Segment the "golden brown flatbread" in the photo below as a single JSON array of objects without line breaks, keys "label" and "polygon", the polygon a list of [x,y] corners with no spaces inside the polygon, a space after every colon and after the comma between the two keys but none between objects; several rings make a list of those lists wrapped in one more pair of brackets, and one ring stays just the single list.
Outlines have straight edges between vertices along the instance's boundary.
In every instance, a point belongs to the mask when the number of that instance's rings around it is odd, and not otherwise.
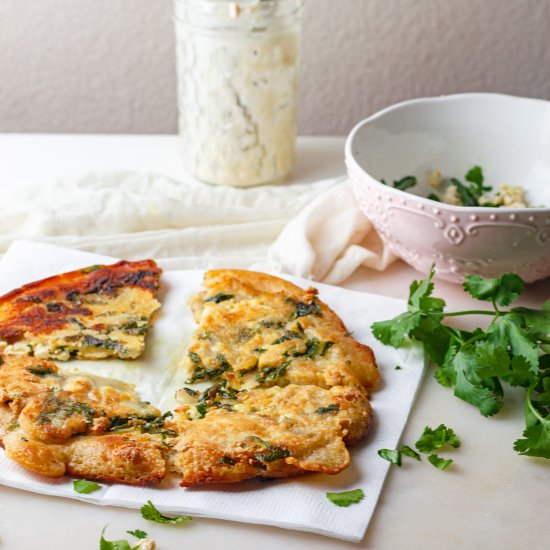
[{"label": "golden brown flatbread", "polygon": [[5,449],[7,456],[33,472],[51,477],[60,477],[66,474],[90,479],[139,485],[159,482],[166,475],[165,450],[165,439],[176,434],[164,426],[165,419],[156,408],[139,400],[131,386],[115,381],[76,375],[62,375],[53,362],[26,356],[8,355],[3,357],[0,367],[0,442]]},{"label": "golden brown flatbread", "polygon": [[[180,476],[182,486],[235,482],[256,477],[286,477],[308,472],[337,473],[349,466],[350,456],[347,447],[364,437],[373,419],[367,393],[378,385],[379,376],[372,350],[354,340],[336,314],[318,298],[316,289],[302,289],[279,278],[252,272],[229,270],[207,272],[204,290],[190,301],[198,323],[186,359],[190,382],[215,381],[208,389],[183,388],[177,393],[183,406],[166,415],[139,399],[131,386],[116,381],[60,372],[56,364],[37,355],[56,356],[55,345],[71,336],[70,355],[97,358],[86,346],[77,347],[95,329],[98,338],[111,338],[125,348],[138,349],[128,343],[121,319],[138,315],[135,311],[152,313],[158,306],[155,296],[160,270],[151,264],[134,265],[128,276],[128,262],[62,276],[27,286],[0,299],[0,334],[7,340],[0,368],[0,439],[8,457],[36,473],[52,477],[71,475],[92,479],[140,485],[159,482],[171,471]],[[35,357],[15,354],[21,345],[32,345]],[[102,314],[109,329],[90,324]],[[121,349],[104,349],[119,355]],[[90,275],[100,273],[98,281]]]},{"label": "golden brown flatbread", "polygon": [[[169,456],[171,467],[182,477],[181,486],[209,483],[228,483],[256,477],[287,477],[309,472],[337,474],[349,465],[350,456],[345,444],[352,444],[364,436],[371,421],[371,411],[365,393],[358,388],[341,386],[324,389],[316,386],[291,384],[284,387],[275,387],[235,393],[222,386],[212,388],[203,393],[196,407],[187,406],[177,410],[173,424],[179,435],[173,441]],[[197,406],[203,418],[188,420],[196,416]]]},{"label": "golden brown flatbread", "polygon": [[0,351],[4,354],[23,354],[45,359],[67,360],[73,357],[84,359],[98,359],[112,357],[131,359],[138,357],[144,351],[145,339],[152,315],[161,306],[156,298],[161,271],[152,259],[136,262],[122,261],[110,266],[97,265],[31,283],[0,297]]},{"label": "golden brown flatbread", "polygon": [[198,325],[188,350],[184,365],[189,371],[189,382],[208,380],[226,380],[233,388],[267,387],[273,385],[306,384],[329,388],[334,386],[349,385],[371,390],[378,385],[379,375],[372,350],[354,339],[337,315],[319,299],[314,288],[305,290],[283,279],[255,272],[238,270],[207,271],[204,280],[205,290],[194,296],[190,303]]}]

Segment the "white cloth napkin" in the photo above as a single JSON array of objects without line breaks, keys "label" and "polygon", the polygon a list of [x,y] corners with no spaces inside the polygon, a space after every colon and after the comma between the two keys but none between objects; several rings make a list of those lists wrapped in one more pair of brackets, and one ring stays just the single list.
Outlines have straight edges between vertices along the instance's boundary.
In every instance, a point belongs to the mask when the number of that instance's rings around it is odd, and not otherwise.
[{"label": "white cloth napkin", "polygon": [[[404,311],[404,301],[381,296],[350,291],[317,283],[321,299],[327,302],[343,320],[356,339],[371,346],[376,356],[383,380],[382,388],[371,395],[376,422],[367,439],[352,449],[352,464],[347,470],[335,476],[316,474],[271,482],[252,481],[223,486],[205,486],[187,489],[178,487],[176,478],[167,479],[158,487],[133,487],[103,484],[102,489],[89,495],[80,495],[74,491],[70,479],[53,480],[32,474],[8,459],[0,448],[0,483],[28,491],[82,500],[90,503],[138,508],[148,500],[152,500],[161,511],[264,524],[318,533],[351,541],[361,541],[376,506],[390,464],[377,456],[379,448],[396,448],[407,419],[423,373],[424,360],[422,352],[418,346],[397,350],[382,345],[373,338],[369,327],[382,313],[385,319]],[[76,368],[104,376],[119,378],[135,384],[141,396],[165,410],[174,407],[170,401],[178,384],[178,373],[185,377],[178,365],[195,325],[190,310],[185,305],[187,298],[200,287],[203,272],[195,271],[169,271],[164,274],[162,287],[163,303],[160,314],[148,336],[146,354],[136,361],[73,361],[58,365],[62,368]],[[0,295],[22,284],[68,270],[114,260],[106,257],[43,244],[17,241],[0,261]],[[362,488],[366,497],[359,503],[346,508],[338,508],[326,498],[326,491],[336,492]],[[308,286],[311,281],[291,278],[297,285]]]},{"label": "white cloth napkin", "polygon": [[63,179],[12,190],[3,200],[0,222],[0,255],[16,239],[28,239],[130,259],[154,256],[166,269],[217,268],[249,268],[266,269],[334,283],[344,280],[361,264],[383,270],[393,259],[356,205],[350,185],[342,177],[309,184],[294,184],[241,189],[210,186],[193,181],[180,182],[158,175],[135,173],[94,173],[83,177]]},{"label": "white cloth napkin", "polygon": [[316,199],[288,223],[268,252],[268,260],[265,265],[253,266],[269,270],[290,274],[331,284],[336,284],[346,280],[360,265],[381,271],[396,259],[375,231],[371,223],[359,209],[353,193],[351,182],[342,181],[318,195]]}]

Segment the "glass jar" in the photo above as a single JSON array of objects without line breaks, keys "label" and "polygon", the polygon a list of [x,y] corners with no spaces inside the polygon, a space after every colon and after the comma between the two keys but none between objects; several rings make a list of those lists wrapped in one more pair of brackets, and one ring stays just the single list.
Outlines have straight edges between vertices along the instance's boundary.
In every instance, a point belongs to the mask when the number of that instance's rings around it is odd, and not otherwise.
[{"label": "glass jar", "polygon": [[289,173],[294,160],[296,121],[297,83],[301,21],[304,0],[175,0],[175,13],[178,83],[179,124],[185,167],[196,177],[204,182],[242,187],[279,182]]}]

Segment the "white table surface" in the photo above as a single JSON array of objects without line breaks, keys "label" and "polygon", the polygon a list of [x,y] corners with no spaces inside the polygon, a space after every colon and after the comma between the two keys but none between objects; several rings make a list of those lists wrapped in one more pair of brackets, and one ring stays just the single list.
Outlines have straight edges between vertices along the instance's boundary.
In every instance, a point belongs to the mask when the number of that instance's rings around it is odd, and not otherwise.
[{"label": "white table surface", "polygon": [[[108,524],[107,539],[125,538],[125,530],[143,529],[156,539],[160,550],[231,550],[245,547],[266,550],[318,550],[347,548],[448,550],[469,549],[549,549],[548,513],[550,461],[517,456],[511,447],[523,429],[522,401],[519,394],[493,419],[484,418],[472,407],[453,397],[450,391],[435,383],[430,370],[423,384],[402,441],[412,445],[427,424],[434,427],[443,422],[454,429],[462,439],[462,448],[444,454],[455,459],[455,465],[442,473],[426,463],[406,461],[401,469],[392,469],[365,539],[360,544],[348,543],[320,536],[274,528],[198,518],[186,525],[163,526],[144,521],[137,511],[111,507],[103,508],[71,500],[41,496],[0,486],[0,550],[22,550],[40,548],[88,550],[98,548],[101,529]],[[183,174],[178,155],[178,139],[173,136],[31,135],[0,134],[0,188],[3,192],[32,181],[46,181],[50,178],[100,169],[130,169],[162,173],[177,178]],[[290,180],[310,182],[344,173],[343,137],[303,138],[298,141],[297,163]],[[383,274],[361,269],[342,285],[347,288],[406,298],[410,281],[420,275],[402,262],[397,262]],[[461,309],[473,305],[458,285],[436,282],[436,294],[446,299],[451,309]],[[549,279],[528,286],[520,304],[534,306],[550,296]]]}]

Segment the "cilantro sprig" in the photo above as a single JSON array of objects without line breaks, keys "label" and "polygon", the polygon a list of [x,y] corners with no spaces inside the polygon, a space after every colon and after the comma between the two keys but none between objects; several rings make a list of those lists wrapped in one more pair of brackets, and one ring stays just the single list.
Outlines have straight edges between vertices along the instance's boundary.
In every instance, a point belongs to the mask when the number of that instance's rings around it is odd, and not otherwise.
[{"label": "cilantro sprig", "polygon": [[[374,336],[383,343],[398,348],[412,340],[421,341],[427,354],[436,366],[435,377],[440,384],[453,390],[454,395],[478,408],[482,416],[493,416],[503,407],[505,386],[518,386],[526,389],[526,402],[525,406],[526,428],[521,439],[516,440],[514,447],[519,454],[550,458],[550,299],[538,309],[519,307],[504,309],[515,301],[523,291],[524,282],[517,274],[507,273],[498,278],[486,279],[478,275],[470,275],[465,278],[464,288],[473,298],[491,303],[492,309],[445,312],[445,300],[432,296],[434,271],[433,267],[428,277],[411,283],[407,311],[391,320],[374,323],[372,327]],[[468,315],[483,315],[491,317],[487,326],[470,331],[463,330],[444,324],[446,318]],[[438,467],[446,467],[435,458],[430,461]]]}]

